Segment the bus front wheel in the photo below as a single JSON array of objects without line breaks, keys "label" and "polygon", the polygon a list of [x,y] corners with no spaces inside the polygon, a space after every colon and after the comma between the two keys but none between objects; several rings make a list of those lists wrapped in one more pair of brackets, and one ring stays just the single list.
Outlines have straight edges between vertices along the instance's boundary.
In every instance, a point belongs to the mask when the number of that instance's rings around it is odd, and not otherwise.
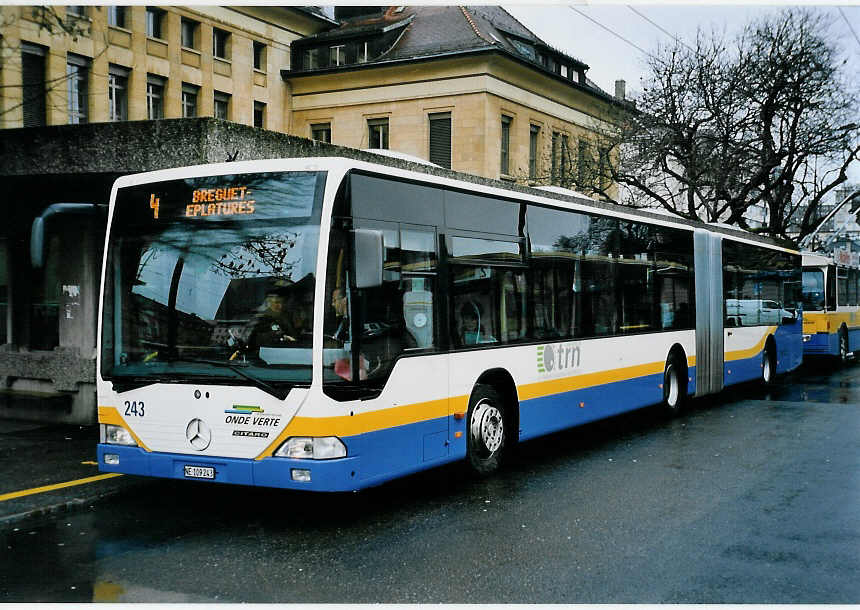
[{"label": "bus front wheel", "polygon": [[480,475],[490,474],[499,468],[507,439],[507,433],[503,401],[497,391],[490,385],[479,384],[475,386],[470,401],[467,422],[467,457],[471,470]]}]

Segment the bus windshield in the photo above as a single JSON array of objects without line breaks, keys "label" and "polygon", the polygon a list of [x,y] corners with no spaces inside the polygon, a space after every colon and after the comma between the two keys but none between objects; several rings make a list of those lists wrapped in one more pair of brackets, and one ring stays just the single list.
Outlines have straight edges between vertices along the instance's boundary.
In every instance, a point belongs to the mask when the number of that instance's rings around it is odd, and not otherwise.
[{"label": "bus windshield", "polygon": [[805,311],[823,311],[825,308],[825,298],[824,275],[823,271],[819,269],[804,269],[802,276],[803,306]]},{"label": "bus windshield", "polygon": [[211,176],[126,187],[118,191],[109,240],[102,328],[102,377],[137,384],[185,378],[223,383],[254,382],[266,390],[311,382],[313,299],[324,174],[313,172]]}]

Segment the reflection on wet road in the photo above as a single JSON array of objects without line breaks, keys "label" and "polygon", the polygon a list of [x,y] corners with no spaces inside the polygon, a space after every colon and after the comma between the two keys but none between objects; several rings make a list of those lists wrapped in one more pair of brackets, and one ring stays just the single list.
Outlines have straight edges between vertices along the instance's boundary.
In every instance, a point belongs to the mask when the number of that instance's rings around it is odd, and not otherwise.
[{"label": "reflection on wet road", "polygon": [[695,403],[683,417],[666,421],[648,409],[524,444],[499,475],[475,481],[454,467],[428,472],[360,493],[315,495],[266,489],[141,479],[139,486],[75,514],[53,516],[0,531],[0,602],[109,601],[132,602],[355,602],[428,603],[455,602],[666,603],[859,603],[860,593],[860,365],[842,369],[826,364],[805,368],[767,389],[747,385]]}]

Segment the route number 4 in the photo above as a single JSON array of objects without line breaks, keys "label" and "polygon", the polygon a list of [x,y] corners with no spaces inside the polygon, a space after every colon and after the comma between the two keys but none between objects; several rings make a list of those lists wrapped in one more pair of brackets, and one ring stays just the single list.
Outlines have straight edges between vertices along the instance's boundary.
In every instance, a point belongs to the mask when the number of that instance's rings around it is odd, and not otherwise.
[{"label": "route number 4", "polygon": [[156,194],[151,194],[150,207],[153,211],[154,219],[159,219],[159,206],[160,200],[154,195]]}]

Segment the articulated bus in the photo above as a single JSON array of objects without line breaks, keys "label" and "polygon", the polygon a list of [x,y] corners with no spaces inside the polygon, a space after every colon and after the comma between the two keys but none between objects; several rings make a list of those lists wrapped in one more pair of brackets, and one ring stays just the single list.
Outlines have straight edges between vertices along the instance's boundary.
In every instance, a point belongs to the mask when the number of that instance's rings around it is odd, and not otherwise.
[{"label": "articulated bus", "polygon": [[833,257],[807,252],[803,252],[803,350],[805,356],[838,356],[843,363],[853,356],[853,352],[860,346],[860,256],[847,250],[835,251]]},{"label": "articulated bus", "polygon": [[304,158],[220,164],[168,170],[119,178],[112,191],[100,310],[98,378],[100,437],[98,460],[101,471],[321,491],[355,490],[459,459],[481,475],[496,470],[506,452],[521,441],[661,402],[668,413],[678,412],[687,397],[718,392],[725,386],[756,379],[766,381],[801,364],[800,254],[778,243],[732,231],[531,189],[508,189],[500,182],[469,183],[441,171],[410,170],[339,158]]}]

